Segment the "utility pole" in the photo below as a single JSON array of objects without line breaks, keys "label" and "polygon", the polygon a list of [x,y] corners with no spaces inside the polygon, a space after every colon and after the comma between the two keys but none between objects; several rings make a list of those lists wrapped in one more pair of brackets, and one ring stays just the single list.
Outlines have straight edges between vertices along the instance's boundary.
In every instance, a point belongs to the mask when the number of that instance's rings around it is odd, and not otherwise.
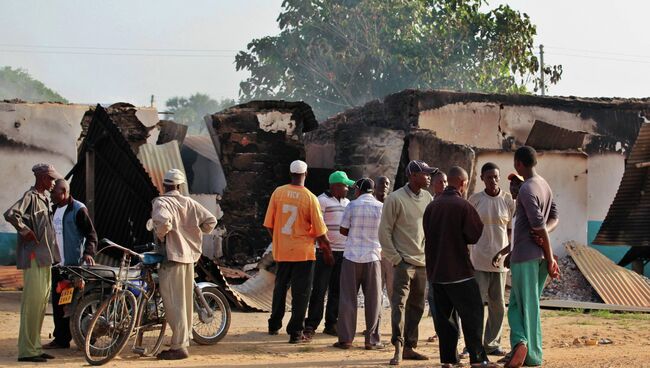
[{"label": "utility pole", "polygon": [[546,95],[546,89],[544,85],[544,45],[540,44],[539,47],[539,65],[540,63],[539,72],[539,83],[541,87],[542,91],[542,96]]}]

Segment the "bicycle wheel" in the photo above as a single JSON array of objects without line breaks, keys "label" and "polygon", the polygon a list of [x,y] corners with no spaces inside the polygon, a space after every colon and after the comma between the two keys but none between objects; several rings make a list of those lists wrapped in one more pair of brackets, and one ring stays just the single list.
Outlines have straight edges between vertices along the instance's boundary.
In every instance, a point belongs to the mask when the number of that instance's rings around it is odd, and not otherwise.
[{"label": "bicycle wheel", "polygon": [[138,323],[135,328],[137,329],[135,342],[132,351],[142,356],[151,356],[157,354],[163,342],[167,325],[161,295],[156,291],[146,303],[139,308],[138,313]]},{"label": "bicycle wheel", "polygon": [[129,290],[121,290],[112,295],[107,299],[103,301],[90,323],[84,344],[85,345],[84,352],[86,361],[92,365],[101,365],[106,363],[119,354],[128,341],[136,321],[137,303],[135,296]]},{"label": "bicycle wheel", "polygon": [[194,341],[199,344],[206,345],[216,344],[219,341],[226,335],[230,325],[231,319],[231,309],[225,296],[216,288],[205,288],[202,291],[204,297],[213,314],[211,318],[201,314],[201,302],[195,301],[194,307],[192,332]]},{"label": "bicycle wheel", "polygon": [[70,318],[69,322],[71,335],[75,344],[79,350],[83,350],[85,337],[87,331],[91,320],[101,304],[102,300],[102,295],[99,293],[92,293],[82,297],[81,301],[77,305],[73,314]]}]

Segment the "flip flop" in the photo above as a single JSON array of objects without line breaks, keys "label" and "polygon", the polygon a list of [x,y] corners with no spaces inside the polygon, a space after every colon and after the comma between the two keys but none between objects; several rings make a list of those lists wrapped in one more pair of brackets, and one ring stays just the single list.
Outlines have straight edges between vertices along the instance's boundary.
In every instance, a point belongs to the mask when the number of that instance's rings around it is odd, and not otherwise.
[{"label": "flip flop", "polygon": [[515,345],[512,351],[511,359],[506,363],[505,368],[517,368],[522,367],[525,361],[527,354],[528,350],[526,345],[524,342],[520,342]]}]

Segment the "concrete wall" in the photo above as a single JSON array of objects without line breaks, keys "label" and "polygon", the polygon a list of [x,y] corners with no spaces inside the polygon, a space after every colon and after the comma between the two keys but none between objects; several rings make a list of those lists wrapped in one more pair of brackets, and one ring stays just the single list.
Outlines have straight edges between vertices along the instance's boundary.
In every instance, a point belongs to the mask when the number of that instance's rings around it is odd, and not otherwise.
[{"label": "concrete wall", "polygon": [[[33,165],[40,162],[52,163],[61,174],[65,175],[75,164],[77,155],[76,148],[76,141],[81,131],[80,122],[84,114],[88,110],[88,106],[83,105],[8,103],[0,103],[0,163],[0,185],[3,189],[0,193],[0,211],[3,212],[14,203],[27,190],[34,184],[34,177],[31,171]],[[15,257],[15,229],[0,216],[0,263],[5,264],[12,261]]]},{"label": "concrete wall", "polygon": [[[554,250],[560,257],[567,253],[562,245],[565,241],[573,240],[585,244],[587,243],[588,201],[588,184],[587,175],[588,159],[586,155],[581,153],[551,152],[540,152],[537,169],[538,173],[546,179],[553,190],[555,202],[559,210],[560,222],[557,228],[551,235],[551,240]],[[474,178],[476,191],[484,190],[484,185],[480,181],[480,169],[484,163],[491,162],[495,163],[500,167],[501,175],[500,188],[509,191],[509,183],[506,176],[513,171],[513,152],[481,152],[477,154]]]},{"label": "concrete wall", "polygon": [[[53,103],[12,103],[0,102],[0,173],[0,185],[3,189],[0,193],[0,212],[4,212],[11,205],[27,190],[35,183],[31,168],[34,164],[42,162],[53,164],[62,175],[66,175],[76,163],[78,139],[82,131],[81,122],[84,115],[91,106]],[[13,227],[0,216],[0,264],[14,263],[15,255],[16,235]],[[149,130],[150,135],[148,141],[155,144],[159,130],[154,128],[159,119],[156,108],[137,108],[136,116]]]},{"label": "concrete wall", "polygon": [[616,262],[620,260],[630,247],[626,246],[602,246],[590,244],[595,238],[607,214],[608,210],[614,199],[623,175],[625,166],[625,156],[615,153],[607,153],[600,155],[593,155],[589,157],[589,162],[588,166],[589,174],[588,193],[589,201],[587,230],[588,228],[588,243]]},{"label": "concrete wall", "polygon": [[545,107],[533,106],[504,106],[499,104],[487,102],[452,103],[436,109],[424,110],[420,112],[418,122],[419,128],[434,130],[439,138],[459,144],[463,144],[486,149],[503,149],[503,139],[511,136],[518,145],[524,144],[533,125],[536,120],[542,120],[567,129],[595,133],[596,122],[590,118],[583,118],[577,114]]}]

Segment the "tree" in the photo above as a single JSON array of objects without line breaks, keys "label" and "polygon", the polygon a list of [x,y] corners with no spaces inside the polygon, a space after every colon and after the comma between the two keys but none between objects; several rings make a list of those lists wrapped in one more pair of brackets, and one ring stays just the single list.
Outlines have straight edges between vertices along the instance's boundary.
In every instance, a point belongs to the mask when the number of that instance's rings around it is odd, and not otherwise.
[{"label": "tree", "polygon": [[172,117],[175,122],[188,125],[188,134],[198,134],[204,131],[206,128],[203,118],[205,115],[214,113],[222,110],[226,108],[238,104],[234,99],[225,98],[218,101],[211,98],[206,94],[196,93],[188,98],[182,97],[173,97],[167,100],[166,104],[168,111],[173,113]]},{"label": "tree", "polygon": [[[246,51],[240,51],[236,57],[236,70],[248,70],[252,75],[240,83],[240,99],[280,98],[304,100],[312,106],[318,118],[322,119],[338,112],[407,88],[428,89],[436,88],[486,92],[525,93],[528,85],[537,88],[536,74],[540,66],[534,51],[533,38],[537,31],[528,16],[503,5],[491,10],[482,10],[487,3],[483,0],[406,0],[396,1],[374,0],[284,0],[278,20],[281,31],[280,35],[251,40]],[[561,66],[551,66],[543,70],[555,84],[562,74]]]},{"label": "tree", "polygon": [[68,101],[59,94],[47,87],[41,82],[32,78],[24,69],[13,69],[8,66],[0,68],[0,100],[8,100],[17,99],[32,102],[43,102],[41,101],[67,103]]}]

